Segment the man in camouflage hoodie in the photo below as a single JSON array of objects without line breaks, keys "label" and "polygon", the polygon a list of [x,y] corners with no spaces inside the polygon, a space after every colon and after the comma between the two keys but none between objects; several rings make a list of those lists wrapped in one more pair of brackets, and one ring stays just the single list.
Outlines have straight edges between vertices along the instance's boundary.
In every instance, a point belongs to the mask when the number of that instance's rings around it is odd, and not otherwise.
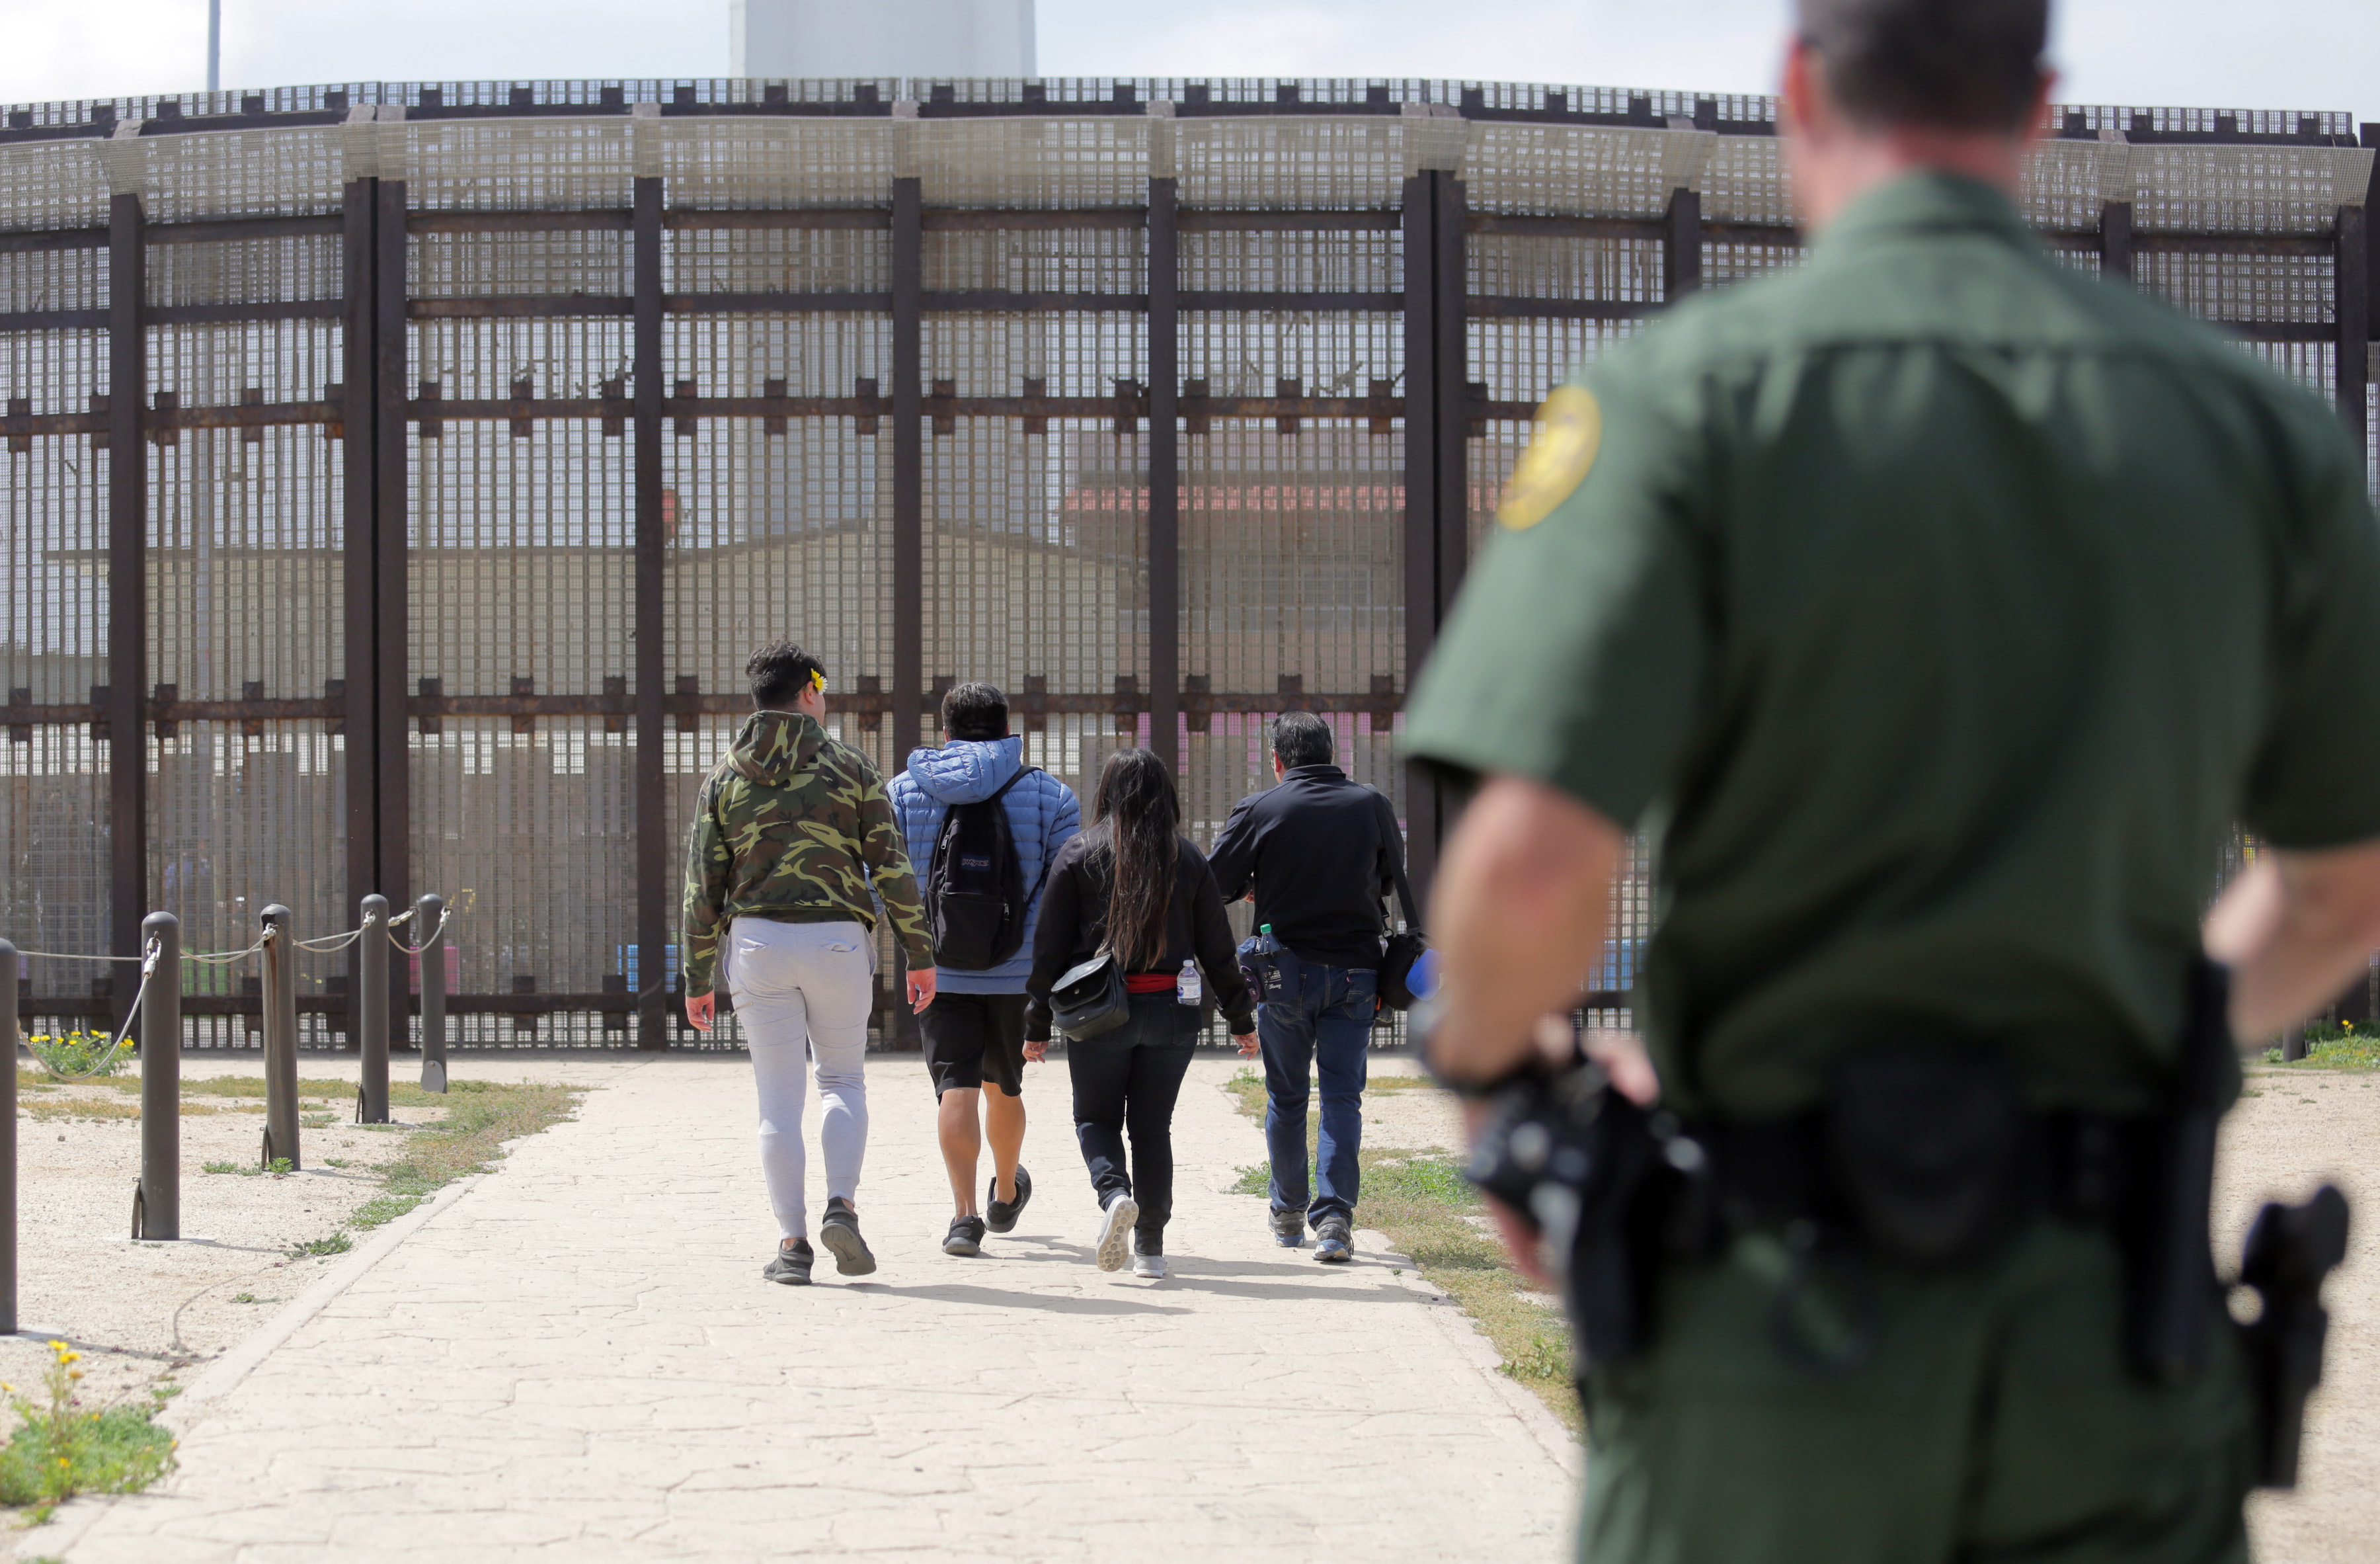
[{"label": "man in camouflage hoodie", "polygon": [[727,983],[745,1031],[759,1092],[761,1158],[782,1240],[763,1276],[793,1286],[808,1283],[815,1254],[808,1241],[803,1114],[809,1062],[815,1067],[821,1105],[820,1138],[830,1197],[819,1237],[846,1276],[872,1273],[876,1264],[858,1230],[854,1199],[868,1128],[863,1065],[873,990],[872,938],[879,898],[906,956],[908,1003],[921,1012],[935,996],[932,944],[920,896],[882,781],[866,756],[826,735],[823,666],[790,641],[763,646],[747,665],[757,708],[700,790],[691,827],[682,921],[687,1020],[706,1032],[715,1020],[715,983]]}]

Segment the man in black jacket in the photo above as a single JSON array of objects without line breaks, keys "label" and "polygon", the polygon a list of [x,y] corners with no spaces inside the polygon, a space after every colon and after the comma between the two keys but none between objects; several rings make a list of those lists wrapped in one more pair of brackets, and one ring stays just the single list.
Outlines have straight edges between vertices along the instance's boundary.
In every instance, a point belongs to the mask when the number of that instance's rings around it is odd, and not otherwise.
[{"label": "man in black jacket", "polygon": [[[1271,725],[1277,787],[1242,800],[1216,840],[1209,862],[1226,903],[1253,893],[1257,921],[1284,947],[1257,977],[1262,985],[1258,1023],[1268,1089],[1266,1132],[1272,1174],[1269,1191],[1273,1231],[1282,1247],[1297,1247],[1310,1220],[1317,1236],[1316,1259],[1336,1263],[1351,1259],[1352,1211],[1358,1196],[1362,1094],[1366,1082],[1368,1035],[1378,1012],[1377,984],[1386,927],[1382,898],[1396,888],[1412,926],[1418,922],[1403,886],[1402,842],[1392,807],[1379,792],[1350,780],[1332,762],[1332,731],[1312,713],[1288,713]],[[1310,1068],[1318,1067],[1321,1084],[1317,1190],[1309,1204],[1305,1138]]]}]

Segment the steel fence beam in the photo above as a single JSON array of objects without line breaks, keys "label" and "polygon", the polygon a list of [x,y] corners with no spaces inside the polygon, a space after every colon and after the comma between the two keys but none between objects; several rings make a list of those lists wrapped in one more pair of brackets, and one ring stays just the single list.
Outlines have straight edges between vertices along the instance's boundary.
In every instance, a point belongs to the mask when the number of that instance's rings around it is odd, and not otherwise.
[{"label": "steel fence beam", "polygon": [[181,923],[171,912],[157,911],[145,918],[140,928],[144,951],[152,940],[159,953],[149,975],[139,1019],[141,1114],[141,1169],[134,1201],[131,1236],[136,1239],[179,1240],[180,1148],[179,1106],[181,1023],[180,982]]},{"label": "steel fence beam", "polygon": [[2371,371],[2371,314],[2368,206],[2339,207],[2336,221],[2337,252],[2334,274],[2336,331],[2335,387],[2339,410],[2361,451],[2369,449],[2366,392]]},{"label": "steel fence beam", "polygon": [[[111,199],[108,257],[109,363],[108,383],[108,686],[109,841],[110,950],[117,956],[138,956],[147,895],[147,737],[143,724],[147,672],[148,603],[146,553],[148,477],[141,412],[147,395],[143,214],[140,196],[121,193]],[[119,980],[114,996],[117,1025],[128,1020],[134,986]]]},{"label": "steel fence beam", "polygon": [[[1403,568],[1404,688],[1412,690],[1433,646],[1437,621],[1436,474],[1439,448],[1435,436],[1437,394],[1436,336],[1429,328],[1428,307],[1437,254],[1433,233],[1432,174],[1420,172],[1403,180],[1402,250],[1407,304],[1403,312],[1404,425],[1404,509],[1402,545]],[[1423,886],[1434,865],[1439,824],[1437,778],[1431,771],[1411,764],[1406,764],[1408,850],[1412,880]]]},{"label": "steel fence beam", "polygon": [[[2367,330],[2380,336],[2380,311],[2375,311],[2375,301],[2380,301],[2380,246],[2371,243],[2367,226],[2366,238],[2366,271]],[[2367,187],[2367,197],[2364,208],[2367,217],[2375,204],[2380,204],[2380,158],[2375,158]],[[2380,123],[2367,123],[2361,126],[2361,144],[2367,149],[2380,149]]]},{"label": "steel fence beam", "polygon": [[[342,440],[342,532],[343,681],[337,727],[344,736],[346,780],[344,833],[346,909],[379,881],[380,817],[377,701],[377,512],[382,499],[376,458],[380,430],[373,415],[379,301],[376,288],[378,180],[364,177],[347,183],[343,199],[342,259],[345,299],[342,399],[349,410]],[[361,998],[361,949],[347,960],[350,1037],[360,1037],[366,1025]]]},{"label": "steel fence beam", "polygon": [[[922,396],[923,229],[921,181],[915,177],[893,179],[892,232],[892,666],[888,769],[898,771],[920,738],[920,700],[926,690],[923,659],[923,421]],[[918,1021],[905,999],[906,959],[898,954],[898,942],[886,1032],[900,1047],[917,1046]]]},{"label": "steel fence beam", "polygon": [[[375,580],[373,661],[370,671],[374,701],[375,863],[368,886],[397,902],[408,898],[411,868],[410,751],[407,728],[409,681],[409,535],[410,493],[404,395],[408,359],[405,309],[407,283],[405,181],[382,179],[377,185],[373,227],[373,387],[375,499],[371,511]],[[391,1024],[402,1029],[402,1009],[391,1009]]]},{"label": "steel fence beam", "polygon": [[1435,336],[1434,367],[1439,379],[1434,411],[1439,451],[1436,466],[1437,616],[1432,637],[1451,614],[1469,562],[1468,453],[1472,428],[1472,388],[1467,378],[1467,267],[1464,185],[1451,171],[1434,173],[1433,241],[1437,250],[1432,271],[1431,328]]},{"label": "steel fence beam", "polygon": [[2134,275],[2134,258],[2138,246],[2134,226],[2134,207],[2131,202],[2109,202],[2103,203],[2098,238],[2101,275],[2105,276],[2130,279]]},{"label": "steel fence beam", "polygon": [[893,706],[888,737],[891,767],[897,770],[919,740],[919,699],[925,689],[923,663],[923,511],[922,340],[923,281],[921,181],[914,177],[894,179],[892,241],[892,591]]},{"label": "steel fence beam", "polygon": [[633,353],[634,621],[636,889],[635,927],[638,948],[637,1045],[645,1050],[669,1047],[666,942],[672,903],[664,801],[665,552],[662,457],[662,180],[655,176],[635,179],[633,238]]},{"label": "steel fence beam", "polygon": [[1704,240],[1700,193],[1682,188],[1671,190],[1663,234],[1664,300],[1672,303],[1702,287],[1702,248]]},{"label": "steel fence beam", "polygon": [[1150,179],[1147,219],[1149,393],[1148,501],[1148,568],[1150,725],[1152,748],[1177,774],[1182,764],[1180,734],[1180,482],[1178,289],[1179,263],[1177,180],[1169,177]]}]

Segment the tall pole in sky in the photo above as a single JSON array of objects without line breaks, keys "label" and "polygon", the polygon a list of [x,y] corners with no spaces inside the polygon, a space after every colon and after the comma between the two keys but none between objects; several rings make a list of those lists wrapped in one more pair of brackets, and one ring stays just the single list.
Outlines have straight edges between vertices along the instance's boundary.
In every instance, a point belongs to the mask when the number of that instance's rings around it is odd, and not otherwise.
[{"label": "tall pole in sky", "polygon": [[220,90],[221,0],[209,0],[206,81],[206,89],[211,92]]}]

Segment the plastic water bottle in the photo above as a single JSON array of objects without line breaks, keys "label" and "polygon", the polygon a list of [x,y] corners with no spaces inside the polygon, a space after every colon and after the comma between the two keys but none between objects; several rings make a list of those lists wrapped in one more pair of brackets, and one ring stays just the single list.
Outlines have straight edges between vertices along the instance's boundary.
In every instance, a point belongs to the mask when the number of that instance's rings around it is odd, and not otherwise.
[{"label": "plastic water bottle", "polygon": [[1177,1003],[1184,1006],[1196,1007],[1202,1003],[1203,996],[1202,980],[1194,960],[1185,960],[1177,981]]}]

